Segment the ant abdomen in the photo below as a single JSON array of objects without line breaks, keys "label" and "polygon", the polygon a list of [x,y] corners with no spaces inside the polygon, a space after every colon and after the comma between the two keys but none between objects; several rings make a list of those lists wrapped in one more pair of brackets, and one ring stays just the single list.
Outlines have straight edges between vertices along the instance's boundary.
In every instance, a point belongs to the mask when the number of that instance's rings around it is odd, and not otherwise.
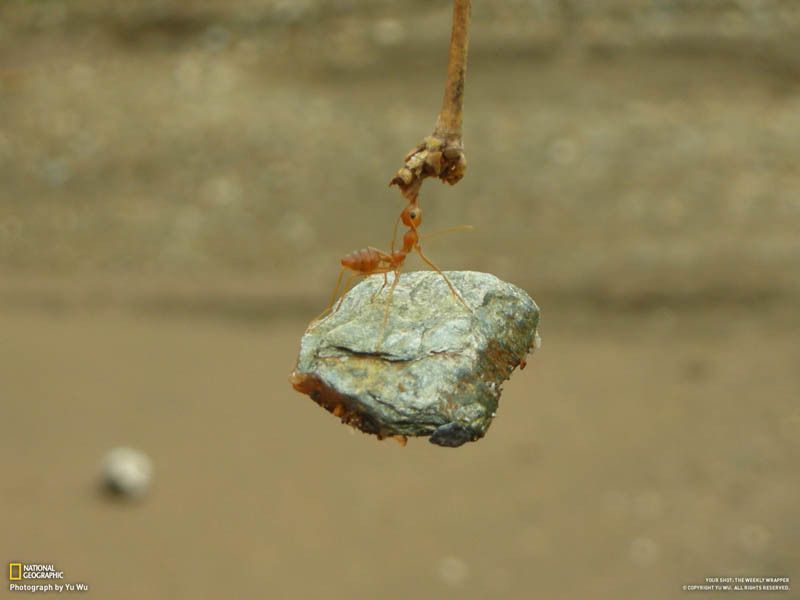
[{"label": "ant abdomen", "polygon": [[373,248],[365,248],[351,253],[341,259],[342,266],[355,272],[366,273],[374,271],[379,265],[381,258],[380,254]]}]

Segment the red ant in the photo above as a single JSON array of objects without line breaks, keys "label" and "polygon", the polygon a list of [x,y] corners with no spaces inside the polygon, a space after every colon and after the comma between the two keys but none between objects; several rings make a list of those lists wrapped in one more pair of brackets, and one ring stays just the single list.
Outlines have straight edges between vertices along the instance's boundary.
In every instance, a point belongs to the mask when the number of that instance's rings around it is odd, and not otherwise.
[{"label": "red ant", "polygon": [[[416,202],[412,202],[402,212],[395,225],[391,253],[387,253],[373,247],[369,247],[350,253],[341,259],[342,269],[339,275],[330,303],[320,317],[333,308],[333,313],[339,308],[353,279],[357,277],[364,277],[375,274],[384,274],[384,285],[376,292],[375,297],[388,285],[387,273],[395,273],[387,298],[387,302],[383,322],[383,329],[386,324],[394,290],[399,280],[400,271],[409,252],[416,251],[422,260],[442,276],[453,294],[470,313],[472,311],[444,273],[424,254],[419,243],[420,237],[417,230],[422,221],[422,211]],[[402,249],[395,250],[397,226],[401,221],[408,229],[403,238]],[[344,287],[338,303],[336,299],[344,274],[348,270],[353,272]],[[462,229],[470,226],[458,226]]]}]

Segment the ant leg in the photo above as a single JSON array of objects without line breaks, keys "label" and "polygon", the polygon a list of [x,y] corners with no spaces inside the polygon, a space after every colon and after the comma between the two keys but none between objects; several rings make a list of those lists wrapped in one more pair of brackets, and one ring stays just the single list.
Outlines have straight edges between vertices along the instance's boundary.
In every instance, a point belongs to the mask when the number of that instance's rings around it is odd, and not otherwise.
[{"label": "ant leg", "polygon": [[339,291],[346,268],[342,268],[339,274],[333,291],[329,303],[323,312],[318,315],[313,321],[317,321],[330,312],[337,300]]},{"label": "ant leg", "polygon": [[[388,283],[387,278],[387,273],[393,270],[387,266],[392,263],[394,251],[392,249],[392,254],[388,254],[379,250],[372,248],[379,257],[379,266],[372,269],[369,273],[365,273],[364,275],[383,274],[383,283],[379,289],[372,295],[371,300],[372,302],[383,291]],[[395,225],[395,234],[397,229],[397,225]],[[394,239],[393,241],[393,247],[394,245]]]},{"label": "ant leg", "polygon": [[371,302],[374,302],[375,298],[384,290],[388,283],[387,276],[388,271],[382,271],[384,280],[383,283],[379,289],[373,294],[371,298]]},{"label": "ant leg", "polygon": [[354,285],[354,281],[359,277],[363,277],[365,274],[357,272],[352,274],[347,280],[344,287],[341,295],[340,295],[335,307],[332,312],[333,313],[337,312],[341,306],[346,295],[347,295]]},{"label": "ant leg", "polygon": [[457,291],[446,275],[429,259],[425,255],[418,243],[415,248],[422,260],[442,276],[452,293],[467,310],[468,312],[473,313],[472,309],[468,306],[462,297]]},{"label": "ant leg", "polygon": [[394,255],[397,236],[398,227],[402,217],[402,212],[401,215],[396,220],[394,225],[392,241],[391,246],[391,253]]},{"label": "ant leg", "polygon": [[471,231],[476,228],[472,225],[466,224],[462,224],[434,231],[419,235],[419,240],[428,240],[434,237],[444,234],[453,232],[464,231]]},{"label": "ant leg", "polygon": [[388,321],[389,310],[392,302],[393,294],[400,277],[400,267],[394,270],[394,278],[387,296],[386,305],[383,318],[379,342],[376,352],[380,352],[385,335],[386,326]]}]

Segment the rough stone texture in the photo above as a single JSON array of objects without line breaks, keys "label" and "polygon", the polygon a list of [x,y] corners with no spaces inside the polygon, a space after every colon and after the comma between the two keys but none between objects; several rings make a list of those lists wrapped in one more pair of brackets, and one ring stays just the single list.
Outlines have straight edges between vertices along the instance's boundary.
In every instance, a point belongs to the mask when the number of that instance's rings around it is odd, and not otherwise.
[{"label": "rough stone texture", "polygon": [[470,310],[452,294],[442,276],[433,271],[403,273],[392,297],[385,329],[383,325],[389,285],[382,292],[383,276],[371,276],[354,288],[343,300],[337,311],[311,324],[302,339],[297,366],[290,380],[294,387],[349,424],[381,438],[393,436],[404,442],[406,436],[430,436],[431,443],[454,447],[484,436],[497,410],[502,384],[538,343],[539,308],[524,291],[489,274],[474,272],[446,272]]}]

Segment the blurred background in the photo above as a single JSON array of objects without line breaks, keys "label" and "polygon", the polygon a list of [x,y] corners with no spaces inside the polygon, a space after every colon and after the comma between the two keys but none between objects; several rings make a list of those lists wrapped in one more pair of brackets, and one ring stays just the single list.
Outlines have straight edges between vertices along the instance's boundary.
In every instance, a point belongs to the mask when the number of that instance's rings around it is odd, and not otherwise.
[{"label": "blurred background", "polygon": [[[468,174],[456,188],[428,181],[422,193],[426,231],[469,222],[477,229],[431,240],[425,249],[442,268],[488,271],[526,289],[542,307],[542,350],[507,383],[497,418],[485,440],[452,451],[412,439],[406,448],[353,432],[287,384],[306,323],[325,307],[344,253],[369,245],[386,248],[403,202],[387,184],[407,151],[432,130],[441,101],[451,10],[448,0],[6,1],[0,4],[0,441],[0,560],[52,563],[99,598],[329,597],[334,598],[679,598],[682,586],[716,576],[797,576],[800,563],[800,313],[800,6],[793,0],[476,0],[464,115]],[[139,447],[154,461],[153,489],[139,502],[112,501],[98,491],[100,463],[111,446]]]}]

